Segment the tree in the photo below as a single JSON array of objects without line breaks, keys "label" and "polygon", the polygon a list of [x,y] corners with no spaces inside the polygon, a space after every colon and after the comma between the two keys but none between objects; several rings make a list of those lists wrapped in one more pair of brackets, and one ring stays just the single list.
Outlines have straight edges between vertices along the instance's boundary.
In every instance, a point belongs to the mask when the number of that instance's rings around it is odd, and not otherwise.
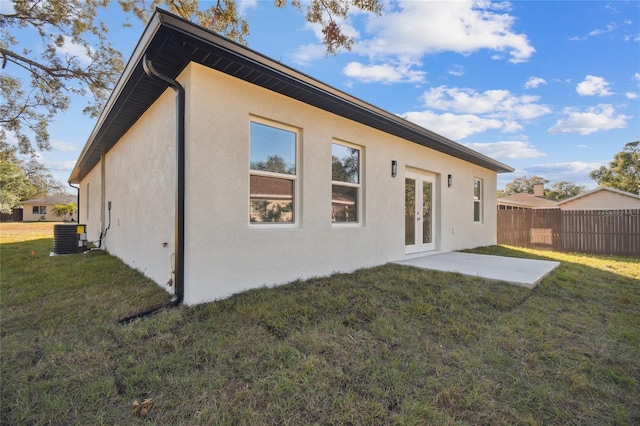
[{"label": "tree", "polygon": [[19,162],[15,161],[15,148],[11,151],[0,150],[0,213],[10,214],[13,208],[19,205],[20,201],[27,199],[31,189],[31,185],[25,175],[24,171]]},{"label": "tree", "polygon": [[560,181],[552,184],[549,189],[545,189],[544,194],[545,198],[556,201],[561,201],[570,198],[579,194],[582,192],[586,191],[586,186],[578,185],[572,182],[566,181]]},{"label": "tree", "polygon": [[[540,184],[547,185],[549,181],[540,176],[534,176],[530,178],[524,176],[513,180],[512,182],[506,184],[504,191],[498,190],[497,195],[499,198],[520,193],[534,194],[534,185]],[[560,181],[552,184],[547,188],[544,189],[544,197],[551,200],[558,201],[570,198],[586,190],[584,186],[578,185],[573,182],[565,181]]]},{"label": "tree", "polygon": [[16,156],[17,147],[11,146],[7,142],[0,140],[0,211],[3,213],[10,213],[13,208],[19,205],[21,201],[32,198],[42,197],[54,194],[61,194],[65,192],[65,186],[58,181],[56,181],[45,166],[33,159],[27,162],[21,160]]},{"label": "tree", "polygon": [[52,212],[55,216],[60,218],[64,221],[67,221],[73,218],[73,214],[77,213],[77,205],[74,203],[68,203],[66,204],[59,204],[55,205]]},{"label": "tree", "polygon": [[28,198],[39,198],[57,194],[62,194],[66,193],[66,186],[54,178],[46,167],[41,163],[34,159],[32,159],[22,164],[25,176],[30,183],[32,188]]},{"label": "tree", "polygon": [[[9,133],[16,137],[21,154],[32,154],[37,150],[50,150],[48,124],[56,114],[68,109],[72,95],[93,95],[93,101],[83,111],[94,118],[99,114],[123,67],[122,55],[108,42],[108,29],[104,22],[96,22],[98,12],[107,8],[113,0],[11,0],[12,10],[0,14],[0,59],[3,72],[0,76],[0,140],[7,140]],[[117,0],[121,7],[146,22],[155,8],[161,6],[176,14],[242,43],[246,43],[245,36],[249,34],[249,25],[238,13],[236,0],[221,0],[202,2],[212,6],[202,9],[199,0]],[[310,0],[306,5],[306,21],[322,26],[323,41],[328,54],[335,54],[341,49],[351,49],[354,40],[342,31],[339,22],[347,21],[350,8],[380,15],[382,10],[381,0]],[[44,49],[33,49],[20,45],[19,38],[14,34],[19,31],[37,34]],[[290,4],[302,12],[303,0],[274,0],[275,7],[281,8]]]},{"label": "tree", "polygon": [[[21,154],[32,154],[37,150],[50,150],[48,124],[58,112],[66,110],[69,106],[71,95],[93,95],[93,102],[85,108],[85,112],[94,117],[98,115],[120,72],[123,64],[121,54],[111,46],[107,38],[107,27],[101,22],[94,22],[98,9],[105,8],[111,0],[12,0],[12,13],[2,13],[0,21],[0,50],[3,72],[0,76],[0,95],[2,102],[0,109],[0,140],[6,140],[8,131],[16,136]],[[42,48],[32,49],[21,45],[17,36],[11,34],[11,30],[24,33],[31,32],[39,37]],[[23,78],[27,78],[30,83],[23,83]]]},{"label": "tree", "polygon": [[273,155],[268,157],[266,161],[254,162],[251,163],[251,169],[255,170],[266,171],[275,173],[288,174],[295,174],[295,165],[291,164],[287,164],[285,160],[281,156],[277,155]]},{"label": "tree", "polygon": [[353,183],[357,183],[359,171],[359,150],[354,148],[347,148],[348,155],[346,155],[340,158],[335,155],[332,155],[332,180],[337,181]]},{"label": "tree", "polygon": [[635,194],[640,194],[640,140],[626,143],[621,152],[615,154],[614,159],[609,163],[609,167],[602,166],[589,174],[590,178],[596,181],[598,185],[610,187]]},{"label": "tree", "polygon": [[[249,25],[243,18],[239,17],[235,0],[220,0],[212,1],[213,5],[206,9],[200,9],[199,0],[133,0],[117,0],[124,10],[132,12],[141,19],[146,22],[152,11],[158,6],[164,6],[170,11],[205,27],[225,35],[241,43],[245,43],[244,37],[249,34]],[[274,5],[279,8],[285,7],[288,3],[295,7],[302,12],[304,2],[306,6],[305,18],[308,23],[321,25],[324,45],[328,54],[334,54],[343,49],[349,50],[353,44],[353,38],[345,33],[340,26],[339,21],[347,21],[350,9],[354,8],[378,15],[382,14],[382,6],[379,0],[274,0]]]},{"label": "tree", "polygon": [[534,176],[530,178],[523,176],[524,177],[515,178],[512,182],[505,184],[505,191],[498,191],[498,197],[502,197],[512,195],[519,193],[527,193],[532,194],[534,193],[533,189],[535,184],[545,184],[549,182],[549,181],[540,176]]}]

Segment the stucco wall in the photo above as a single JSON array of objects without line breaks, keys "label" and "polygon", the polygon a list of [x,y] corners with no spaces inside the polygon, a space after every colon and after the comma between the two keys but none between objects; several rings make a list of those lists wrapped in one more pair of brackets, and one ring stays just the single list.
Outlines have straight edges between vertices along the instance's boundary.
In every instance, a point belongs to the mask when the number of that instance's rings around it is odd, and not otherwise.
[{"label": "stucco wall", "polygon": [[[406,170],[427,171],[436,175],[437,199],[436,250],[447,251],[496,243],[496,173],[380,132],[192,63],[178,78],[187,91],[186,134],[185,303],[192,304],[222,298],[247,289],[386,263],[404,258],[404,174]],[[175,121],[175,94],[168,89],[105,157],[105,206],[112,201],[111,227],[105,240],[107,250],[141,271],[168,290],[170,256],[174,249]],[[300,129],[299,208],[295,227],[256,227],[249,223],[249,152],[250,122],[252,115]],[[361,146],[363,150],[362,189],[363,215],[358,226],[331,226],[331,145],[335,139]],[[89,225],[90,239],[100,230],[100,167],[100,163],[81,181],[81,201],[88,182],[91,192],[89,217],[83,216]],[[484,180],[483,223],[473,223],[473,177]],[[392,159],[398,162],[398,175],[394,179],[390,172]],[[452,188],[447,187],[447,174],[453,177]]]},{"label": "stucco wall", "polygon": [[[98,240],[100,229],[101,209],[104,209],[104,229],[110,225],[103,243],[108,252],[122,259],[126,264],[139,270],[169,291],[174,291],[166,285],[170,278],[170,257],[174,250],[175,132],[175,96],[173,90],[168,90],[159,99],[104,157],[104,175],[105,183],[104,206],[101,200],[101,163],[97,165],[81,182],[81,202],[85,211],[80,213],[87,221],[90,240]],[[90,190],[89,198],[90,202],[89,217],[86,217],[86,186],[88,182]],[[111,221],[109,222],[108,205],[111,201]]]},{"label": "stucco wall", "polygon": [[[404,170],[411,168],[437,173],[438,194],[437,250],[446,251],[496,243],[496,218],[495,205],[496,173],[394,137],[238,80],[193,63],[185,71],[181,79],[187,88],[187,164],[185,302],[194,303],[222,297],[253,287],[283,283],[292,280],[380,264],[404,258]],[[296,228],[253,228],[249,223],[249,132],[251,116],[261,117],[301,129],[300,192],[300,209]],[[363,190],[364,212],[361,225],[352,227],[333,227],[330,218],[331,192],[331,145],[334,138],[364,147]],[[484,179],[483,224],[473,223],[473,177]],[[398,177],[390,177],[391,160],[398,160]],[[446,181],[448,173],[453,176],[453,186],[448,189]]]},{"label": "stucco wall", "polygon": [[99,239],[101,231],[101,163],[98,163],[82,181],[80,185],[79,209],[80,217],[80,223],[86,224],[87,235],[88,241],[97,242]]},{"label": "stucco wall", "polygon": [[638,199],[606,190],[601,190],[588,195],[560,205],[561,210],[600,210],[623,209],[640,209],[640,199]]}]

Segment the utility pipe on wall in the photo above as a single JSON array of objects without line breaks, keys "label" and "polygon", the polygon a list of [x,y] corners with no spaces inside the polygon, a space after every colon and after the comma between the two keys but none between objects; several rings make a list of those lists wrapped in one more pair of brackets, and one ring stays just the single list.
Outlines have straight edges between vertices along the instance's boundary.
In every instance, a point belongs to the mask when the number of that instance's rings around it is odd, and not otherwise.
[{"label": "utility pipe on wall", "polygon": [[184,257],[185,192],[185,91],[182,85],[174,79],[160,73],[154,68],[150,58],[145,54],[143,58],[143,68],[146,74],[150,77],[162,80],[175,90],[176,94],[176,181],[175,204],[175,249],[175,289],[176,303],[180,303],[183,299],[184,295]]}]

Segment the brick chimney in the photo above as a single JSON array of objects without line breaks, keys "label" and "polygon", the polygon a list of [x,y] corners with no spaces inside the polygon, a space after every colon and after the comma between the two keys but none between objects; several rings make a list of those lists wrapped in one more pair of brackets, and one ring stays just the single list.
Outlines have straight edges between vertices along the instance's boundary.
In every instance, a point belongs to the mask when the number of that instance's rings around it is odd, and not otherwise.
[{"label": "brick chimney", "polygon": [[533,195],[537,197],[544,197],[544,185],[542,184],[535,184],[533,187]]}]

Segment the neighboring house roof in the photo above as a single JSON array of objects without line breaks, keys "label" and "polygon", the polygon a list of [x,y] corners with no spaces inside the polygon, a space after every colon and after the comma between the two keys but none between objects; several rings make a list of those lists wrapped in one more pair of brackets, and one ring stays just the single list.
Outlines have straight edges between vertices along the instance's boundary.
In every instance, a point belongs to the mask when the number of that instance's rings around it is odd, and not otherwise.
[{"label": "neighboring house roof", "polygon": [[164,82],[147,77],[143,69],[142,62],[146,53],[150,56],[157,71],[175,79],[189,63],[195,62],[237,78],[365,125],[497,172],[513,172],[512,168],[502,163],[343,92],[250,49],[167,12],[157,9],[146,28],[110,97],[69,178],[69,182],[78,183],[100,160],[101,154],[109,151],[126,132],[159,97],[168,88]]},{"label": "neighboring house roof", "polygon": [[[579,194],[571,198],[562,201],[557,204],[563,205],[568,203],[582,198],[591,196],[602,191],[607,191],[616,194],[625,196],[630,197],[637,200],[640,200],[640,195],[638,195],[620,190],[613,188],[600,186],[595,189],[585,192]],[[613,205],[612,208],[616,208]]]},{"label": "neighboring house roof", "polygon": [[22,204],[46,205],[57,204],[64,204],[73,203],[77,205],[77,196],[71,195],[56,195],[52,196],[22,201],[21,205]]},{"label": "neighboring house roof", "polygon": [[505,205],[517,207],[530,208],[554,208],[558,207],[558,202],[541,197],[537,196],[527,193],[518,193],[510,196],[502,197],[497,200],[499,205]]}]

